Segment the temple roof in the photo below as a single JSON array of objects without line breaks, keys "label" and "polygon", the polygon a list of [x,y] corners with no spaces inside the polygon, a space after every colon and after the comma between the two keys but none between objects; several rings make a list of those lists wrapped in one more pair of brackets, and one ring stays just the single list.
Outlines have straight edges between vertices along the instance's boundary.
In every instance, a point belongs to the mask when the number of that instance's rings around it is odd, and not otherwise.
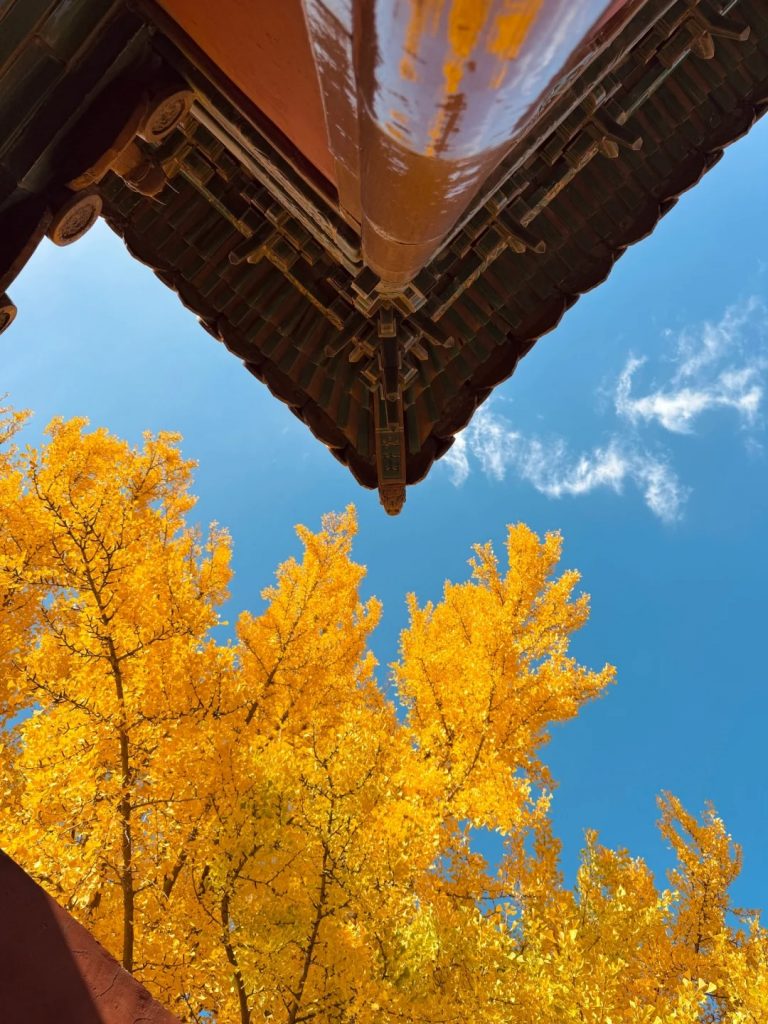
[{"label": "temple roof", "polygon": [[[0,8],[0,218],[11,225],[12,244],[0,262],[0,294],[7,289],[36,239],[57,219],[50,196],[64,184],[78,196],[97,191],[103,215],[134,256],[149,266],[219,341],[296,414],[365,487],[379,487],[387,511],[398,511],[406,485],[420,481],[491,392],[582,294],[602,282],[626,247],[648,235],[663,215],[768,108],[768,10],[763,0],[724,5],[690,0],[648,0],[607,21],[590,45],[590,59],[571,66],[427,265],[401,288],[382,291],[362,252],[359,236],[329,182],[175,24],[151,5],[17,0]],[[138,97],[158,89],[183,107],[171,130],[141,127],[152,102],[130,123]],[[100,177],[89,173],[116,120],[131,125],[132,160],[118,155]]]}]

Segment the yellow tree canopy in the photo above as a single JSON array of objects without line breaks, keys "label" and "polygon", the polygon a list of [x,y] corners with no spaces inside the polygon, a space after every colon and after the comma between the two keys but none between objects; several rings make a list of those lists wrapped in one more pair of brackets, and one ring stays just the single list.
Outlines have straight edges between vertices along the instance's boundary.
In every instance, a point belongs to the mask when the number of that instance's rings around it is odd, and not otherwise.
[{"label": "yellow tree canopy", "polygon": [[[385,699],[368,645],[381,608],[359,596],[364,569],[351,560],[355,510],[325,517],[318,533],[298,527],[304,555],[281,564],[259,614],[241,614],[233,642],[217,640],[230,572],[230,539],[215,526],[205,536],[189,525],[191,469],[174,435],[147,436],[139,449],[79,421],[54,421],[40,450],[11,447],[14,420],[6,413],[0,472],[0,654],[2,846],[77,917],[181,1020],[222,1024],[343,1024],[633,1024],[768,1021],[768,938],[756,920],[734,914],[727,891],[739,868],[739,853],[712,808],[697,821],[670,795],[662,799],[661,831],[678,858],[667,888],[659,888],[643,860],[603,848],[590,832],[575,888],[564,887],[548,816],[552,781],[541,757],[550,724],[571,718],[613,680],[613,668],[590,671],[569,655],[569,637],[587,621],[588,603],[574,571],[558,572],[560,536],[539,537],[523,525],[509,527],[504,566],[487,545],[476,547],[468,582],[446,585],[441,602],[424,606],[409,598],[410,620],[393,673],[398,703]],[[489,866],[472,843],[477,828],[495,829],[505,845],[500,864]]]}]

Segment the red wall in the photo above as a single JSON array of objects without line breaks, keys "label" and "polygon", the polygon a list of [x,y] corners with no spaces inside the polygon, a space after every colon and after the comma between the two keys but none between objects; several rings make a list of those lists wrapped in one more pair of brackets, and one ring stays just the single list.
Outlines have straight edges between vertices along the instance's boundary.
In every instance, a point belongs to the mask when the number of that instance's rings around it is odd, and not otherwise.
[{"label": "red wall", "polygon": [[159,1024],[178,1024],[177,1019],[164,1009],[97,943],[95,939],[4,854],[0,851],[0,1019],[3,1024]]}]

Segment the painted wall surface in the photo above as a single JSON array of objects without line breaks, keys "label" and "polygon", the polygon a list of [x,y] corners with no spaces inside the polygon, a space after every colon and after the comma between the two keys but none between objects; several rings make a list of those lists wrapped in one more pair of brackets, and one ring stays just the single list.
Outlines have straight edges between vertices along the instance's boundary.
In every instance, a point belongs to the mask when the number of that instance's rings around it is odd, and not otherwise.
[{"label": "painted wall surface", "polygon": [[50,897],[9,857],[0,851],[0,1020],[5,1024],[159,1024],[178,1024],[177,1019],[152,999],[148,992],[109,955],[92,936]]},{"label": "painted wall surface", "polygon": [[334,162],[328,147],[323,107],[303,12],[301,0],[216,0],[159,0],[159,4],[222,71],[297,147],[329,180],[335,183]]}]

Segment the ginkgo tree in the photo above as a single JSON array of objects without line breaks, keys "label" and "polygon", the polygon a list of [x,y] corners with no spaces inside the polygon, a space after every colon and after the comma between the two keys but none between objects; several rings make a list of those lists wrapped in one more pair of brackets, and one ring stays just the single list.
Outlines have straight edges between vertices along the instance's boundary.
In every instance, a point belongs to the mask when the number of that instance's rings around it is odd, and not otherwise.
[{"label": "ginkgo tree", "polygon": [[[13,447],[20,416],[5,412],[0,459],[0,690],[3,848],[95,934],[180,1020],[223,1024],[391,1022],[525,1024],[744,1024],[768,1020],[768,937],[755,918],[734,913],[727,892],[739,869],[739,853],[713,809],[693,818],[671,795],[661,799],[661,831],[678,858],[668,888],[659,888],[644,861],[606,848],[589,832],[576,885],[564,886],[548,812],[553,782],[541,757],[549,725],[569,719],[613,682],[613,668],[590,671],[568,654],[570,637],[589,617],[576,571],[558,572],[561,538],[510,526],[503,566],[488,545],[476,547],[468,582],[446,585],[441,602],[420,607],[414,597],[393,675],[397,704],[378,686],[369,641],[381,608],[359,596],[365,570],[351,559],[355,511],[325,517],[318,533],[299,527],[303,557],[283,562],[258,614],[241,614],[233,641],[217,640],[230,574],[230,539],[216,526],[205,535],[188,523],[192,465],[182,458],[177,435],[147,436],[138,448],[78,421],[54,421],[41,448]],[[495,829],[505,847],[493,869],[472,845],[476,828]]]}]

